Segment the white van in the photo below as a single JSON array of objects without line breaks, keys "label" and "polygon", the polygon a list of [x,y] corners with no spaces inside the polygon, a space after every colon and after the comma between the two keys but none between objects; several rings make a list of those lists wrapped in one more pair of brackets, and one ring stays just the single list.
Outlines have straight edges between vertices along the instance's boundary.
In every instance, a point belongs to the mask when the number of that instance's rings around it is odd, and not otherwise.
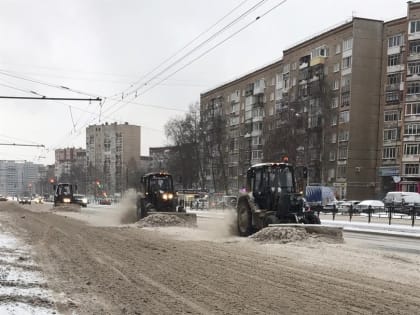
[{"label": "white van", "polygon": [[420,194],[416,192],[409,192],[396,191],[392,192],[388,192],[383,200],[386,205],[388,203],[401,204],[402,200],[404,200],[404,204],[410,205],[419,204],[420,204]]}]

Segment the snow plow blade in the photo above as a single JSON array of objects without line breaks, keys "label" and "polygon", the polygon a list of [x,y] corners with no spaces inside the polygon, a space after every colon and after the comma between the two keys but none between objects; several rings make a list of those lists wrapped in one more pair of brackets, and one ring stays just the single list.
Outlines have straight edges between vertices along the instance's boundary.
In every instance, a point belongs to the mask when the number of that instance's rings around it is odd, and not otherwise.
[{"label": "snow plow blade", "polygon": [[79,204],[71,203],[57,203],[52,209],[52,210],[57,211],[66,211],[79,212],[81,211],[81,207]]},{"label": "snow plow blade", "polygon": [[267,227],[293,227],[303,229],[308,233],[311,234],[318,234],[321,236],[337,239],[342,239],[343,237],[343,228],[341,227],[316,224],[271,224]]}]

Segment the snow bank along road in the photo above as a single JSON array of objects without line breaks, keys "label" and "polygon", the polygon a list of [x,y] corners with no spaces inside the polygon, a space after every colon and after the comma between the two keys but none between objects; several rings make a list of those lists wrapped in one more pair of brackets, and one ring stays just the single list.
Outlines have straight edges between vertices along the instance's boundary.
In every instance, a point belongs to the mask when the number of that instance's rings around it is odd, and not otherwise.
[{"label": "snow bank along road", "polygon": [[[139,228],[137,224],[109,224],[102,226],[87,224],[96,221],[92,213],[69,213],[59,215],[50,211],[47,206],[21,206],[8,202],[0,204],[0,223],[2,228],[15,235],[34,250],[34,258],[47,281],[49,290],[66,302],[58,302],[55,306],[61,314],[279,314],[416,314],[420,308],[420,259],[417,255],[370,250],[359,247],[357,243],[330,243],[311,238],[303,241],[281,244],[268,244],[228,235],[228,219],[212,221],[208,218],[198,223],[198,228]],[[104,209],[103,213],[96,211],[99,223],[111,211],[113,217],[124,209]],[[0,297],[0,306],[4,301],[4,292]]]}]

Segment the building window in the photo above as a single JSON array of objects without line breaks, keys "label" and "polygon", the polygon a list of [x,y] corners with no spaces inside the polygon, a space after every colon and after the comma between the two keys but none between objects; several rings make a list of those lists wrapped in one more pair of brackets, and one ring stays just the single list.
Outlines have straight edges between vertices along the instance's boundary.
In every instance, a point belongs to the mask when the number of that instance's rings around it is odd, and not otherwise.
[{"label": "building window", "polygon": [[111,148],[111,141],[109,137],[106,137],[104,140],[104,151],[109,152]]},{"label": "building window", "polygon": [[409,33],[411,34],[415,33],[420,32],[420,20],[415,20],[417,21],[410,21]]},{"label": "building window", "polygon": [[385,129],[384,132],[384,141],[396,140],[397,138],[397,129]]},{"label": "building window", "polygon": [[419,115],[420,113],[420,103],[408,103],[407,105],[406,103],[406,108],[405,115],[409,116],[410,115]]},{"label": "building window", "polygon": [[420,53],[420,40],[415,40],[413,41],[409,41],[409,53],[411,54],[415,54]]},{"label": "building window", "polygon": [[335,53],[338,54],[341,52],[341,45],[339,44],[337,44],[335,48]]},{"label": "building window", "polygon": [[411,75],[419,74],[420,72],[420,62],[416,61],[418,62],[409,62],[408,65],[408,74]]},{"label": "building window", "polygon": [[388,38],[388,46],[389,48],[397,46],[399,46],[403,45],[403,38],[402,34],[398,34]]},{"label": "building window", "polygon": [[297,62],[293,62],[295,63],[292,63],[291,69],[294,70],[298,69],[297,68]]},{"label": "building window", "polygon": [[256,137],[252,137],[252,144],[255,145],[261,145],[262,143],[261,137],[259,136],[254,136]]},{"label": "building window", "polygon": [[349,111],[342,111],[341,113],[340,111],[339,122],[341,123],[345,123],[349,122]]},{"label": "building window", "polygon": [[419,144],[405,144],[404,147],[404,155],[418,155],[419,153]]},{"label": "building window", "polygon": [[338,106],[338,101],[339,103],[338,99],[339,100],[338,96],[336,96],[332,98],[331,104],[331,108],[337,108]]},{"label": "building window", "polygon": [[340,63],[336,63],[335,65],[334,63],[333,70],[335,72],[341,71],[340,70]]},{"label": "building window", "polygon": [[252,159],[262,159],[262,151],[260,150],[253,150],[252,153]]},{"label": "building window", "polygon": [[336,133],[332,133],[331,136],[331,143],[334,143],[332,144],[336,143],[337,139],[337,134]]},{"label": "building window", "polygon": [[346,160],[347,158],[348,151],[347,146],[341,146],[340,148],[339,146],[338,153],[338,159],[341,160]]},{"label": "building window", "polygon": [[338,90],[339,88],[339,80],[335,79],[333,83],[333,90]]},{"label": "building window", "polygon": [[346,178],[346,165],[339,165],[337,168],[337,177],[340,178]]},{"label": "building window", "polygon": [[339,136],[338,139],[340,142],[344,141],[348,141],[349,139],[349,131],[347,130],[342,130],[339,132]]},{"label": "building window", "polygon": [[407,89],[407,94],[420,94],[420,82],[408,82]]},{"label": "building window", "polygon": [[274,92],[271,92],[270,95],[270,101],[274,101]]},{"label": "building window", "polygon": [[343,93],[341,97],[341,107],[347,106],[350,105],[350,93]]},{"label": "building window", "polygon": [[354,38],[350,38],[343,41],[343,48],[342,50],[344,51],[352,49],[353,39]]},{"label": "building window", "polygon": [[385,122],[398,121],[399,119],[398,111],[397,110],[393,110],[391,111],[385,111],[384,114],[384,120]]},{"label": "building window", "polygon": [[311,51],[311,58],[315,58],[320,56],[323,57],[327,57],[328,55],[328,47],[324,46],[321,46],[316,48]]},{"label": "building window", "polygon": [[352,57],[350,56],[343,58],[342,63],[342,67],[343,71],[345,69],[351,68],[352,62]]},{"label": "building window", "polygon": [[419,164],[405,164],[404,167],[404,175],[418,175],[419,173]]},{"label": "building window", "polygon": [[420,135],[420,123],[414,123],[410,124],[406,124],[404,127],[404,135]]},{"label": "building window", "polygon": [[336,152],[334,151],[330,151],[329,154],[329,161],[335,161],[336,156]]},{"label": "building window", "polygon": [[388,56],[388,66],[395,66],[400,64],[401,62],[401,54],[393,54]]},{"label": "building window", "polygon": [[388,85],[395,84],[399,84],[401,81],[401,77],[402,77],[401,73],[392,73],[394,74],[389,74],[387,77],[387,83]]},{"label": "building window", "polygon": [[396,148],[394,147],[384,147],[383,150],[383,159],[395,159],[396,155]]},{"label": "building window", "polygon": [[338,116],[334,115],[331,117],[331,126],[336,126],[337,124],[337,117]]},{"label": "building window", "polygon": [[399,91],[392,91],[390,92],[386,92],[385,99],[387,104],[395,104],[400,102],[401,98],[401,92]]}]

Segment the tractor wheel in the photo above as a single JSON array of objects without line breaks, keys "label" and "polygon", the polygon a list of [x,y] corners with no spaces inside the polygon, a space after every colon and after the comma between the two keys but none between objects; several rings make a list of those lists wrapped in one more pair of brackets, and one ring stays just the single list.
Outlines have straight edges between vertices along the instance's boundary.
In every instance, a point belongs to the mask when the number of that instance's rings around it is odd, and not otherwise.
[{"label": "tractor wheel", "polygon": [[253,233],[252,232],[252,215],[251,211],[249,207],[245,202],[241,202],[238,206],[237,215],[237,224],[238,232],[240,236],[248,236]]},{"label": "tractor wheel", "polygon": [[145,206],[144,201],[142,198],[137,204],[137,210],[136,212],[137,216],[137,220],[143,219],[143,218],[147,216],[147,212]]}]

